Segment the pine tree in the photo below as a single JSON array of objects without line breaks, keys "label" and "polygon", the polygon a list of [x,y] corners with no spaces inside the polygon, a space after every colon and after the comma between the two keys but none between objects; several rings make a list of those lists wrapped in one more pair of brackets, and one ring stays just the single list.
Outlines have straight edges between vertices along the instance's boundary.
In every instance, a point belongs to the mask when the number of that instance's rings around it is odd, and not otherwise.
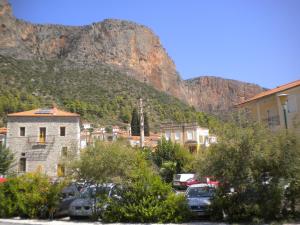
[{"label": "pine tree", "polygon": [[150,136],[150,130],[148,118],[147,113],[144,113],[144,135],[146,136]]},{"label": "pine tree", "polygon": [[134,108],[132,113],[131,126],[131,132],[132,136],[139,136],[140,134],[140,122],[138,113],[136,108]]}]

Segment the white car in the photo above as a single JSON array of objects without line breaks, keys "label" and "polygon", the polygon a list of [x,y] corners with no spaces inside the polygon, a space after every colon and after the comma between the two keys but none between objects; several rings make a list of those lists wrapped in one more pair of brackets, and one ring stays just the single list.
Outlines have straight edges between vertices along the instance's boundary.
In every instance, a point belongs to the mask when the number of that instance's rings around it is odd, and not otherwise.
[{"label": "white car", "polygon": [[173,178],[173,187],[177,189],[186,189],[187,187],[187,183],[186,183],[189,179],[194,178],[195,178],[195,174],[193,173],[184,173],[180,174],[175,174]]}]

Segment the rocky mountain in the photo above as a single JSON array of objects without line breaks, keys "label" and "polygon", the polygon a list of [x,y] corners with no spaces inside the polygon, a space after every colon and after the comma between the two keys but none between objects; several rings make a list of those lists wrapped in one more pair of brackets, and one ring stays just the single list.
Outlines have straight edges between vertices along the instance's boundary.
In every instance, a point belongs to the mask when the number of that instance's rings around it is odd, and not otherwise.
[{"label": "rocky mountain", "polygon": [[188,100],[189,104],[193,105],[196,109],[207,112],[220,113],[228,111],[232,106],[241,102],[255,95],[260,92],[264,91],[265,89],[257,85],[240,81],[211,76],[202,76],[197,78],[191,79],[185,81],[185,88],[187,96],[189,96]]},{"label": "rocky mountain", "polygon": [[222,110],[228,110],[228,107],[263,90],[262,88],[256,85],[250,84],[213,77],[202,77],[186,81],[182,80],[176,70],[175,65],[161,44],[159,38],[147,27],[131,22],[119,20],[108,19],[101,22],[85,26],[72,26],[32,24],[18,19],[13,16],[11,7],[6,0],[0,0],[0,55],[12,57],[17,59],[48,60],[59,60],[64,62],[65,67],[70,69],[79,68],[85,68],[90,69],[100,64],[108,65],[112,68],[119,71],[140,81],[151,85],[157,89],[163,91],[184,101],[200,110],[211,112]]}]

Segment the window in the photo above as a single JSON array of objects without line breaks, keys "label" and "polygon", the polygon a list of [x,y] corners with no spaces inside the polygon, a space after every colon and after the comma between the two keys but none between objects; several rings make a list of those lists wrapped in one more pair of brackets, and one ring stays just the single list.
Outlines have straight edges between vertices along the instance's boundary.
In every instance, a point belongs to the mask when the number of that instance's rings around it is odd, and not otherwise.
[{"label": "window", "polygon": [[65,175],[65,167],[63,165],[59,164],[57,166],[57,176],[60,177],[64,177]]},{"label": "window", "polygon": [[180,140],[180,133],[181,132],[177,131],[175,133],[175,140]]},{"label": "window", "polygon": [[192,140],[193,138],[193,131],[187,131],[187,140]]},{"label": "window", "polygon": [[20,158],[19,165],[19,171],[22,172],[26,172],[26,158]]},{"label": "window", "polygon": [[171,135],[170,131],[166,131],[165,134],[165,138],[168,142],[169,139],[170,141]]},{"label": "window", "polygon": [[68,153],[68,148],[66,147],[62,147],[61,154],[62,157],[67,157]]},{"label": "window", "polygon": [[60,127],[60,136],[65,136],[66,134],[66,127]]},{"label": "window", "polygon": [[46,141],[46,128],[44,127],[40,127],[39,142],[41,143],[45,143]]},{"label": "window", "polygon": [[25,136],[25,127],[20,127],[20,136]]}]

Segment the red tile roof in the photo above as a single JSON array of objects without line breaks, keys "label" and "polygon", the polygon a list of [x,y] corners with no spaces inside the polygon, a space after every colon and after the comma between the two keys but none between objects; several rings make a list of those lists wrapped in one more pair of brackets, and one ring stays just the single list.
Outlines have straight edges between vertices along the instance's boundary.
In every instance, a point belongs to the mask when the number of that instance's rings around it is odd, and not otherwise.
[{"label": "red tile roof", "polygon": [[81,116],[79,114],[63,111],[56,108],[46,109],[39,109],[41,108],[37,109],[26,111],[14,113],[8,114],[9,117],[77,117]]},{"label": "red tile roof", "polygon": [[295,87],[300,86],[300,80],[296,80],[296,81],[276,87],[276,88],[265,91],[260,93],[249,99],[244,101],[244,102],[239,103],[237,106],[242,105],[249,102],[271,95],[276,93],[290,89]]},{"label": "red tile roof", "polygon": [[7,128],[5,127],[1,127],[0,130],[0,134],[6,134],[7,132]]}]

